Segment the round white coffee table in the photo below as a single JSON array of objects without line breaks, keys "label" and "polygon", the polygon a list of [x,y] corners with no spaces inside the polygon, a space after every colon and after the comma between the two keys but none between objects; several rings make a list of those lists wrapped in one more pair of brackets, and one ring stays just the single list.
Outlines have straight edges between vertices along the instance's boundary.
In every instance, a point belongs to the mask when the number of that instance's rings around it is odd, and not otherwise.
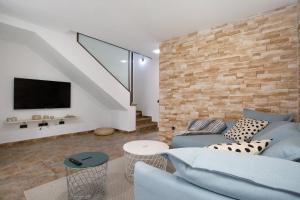
[{"label": "round white coffee table", "polygon": [[167,162],[165,158],[160,155],[160,153],[169,149],[169,146],[163,142],[151,140],[135,140],[137,141],[132,141],[125,144],[123,146],[125,161],[125,175],[127,179],[131,182],[133,182],[134,170],[135,163],[139,161],[142,161],[148,164],[161,169],[166,170]]}]

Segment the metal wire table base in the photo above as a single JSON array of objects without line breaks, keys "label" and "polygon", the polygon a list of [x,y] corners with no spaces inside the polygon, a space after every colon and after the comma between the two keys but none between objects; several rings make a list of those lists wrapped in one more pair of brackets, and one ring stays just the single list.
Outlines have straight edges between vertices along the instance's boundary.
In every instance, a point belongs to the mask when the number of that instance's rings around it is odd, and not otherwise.
[{"label": "metal wire table base", "polygon": [[157,168],[164,170],[166,170],[167,164],[167,160],[162,156],[158,154],[152,155],[139,155],[131,154],[125,151],[124,153],[125,161],[125,176],[128,181],[132,183],[133,183],[134,175],[134,167],[136,163],[136,162],[141,161],[146,163]]},{"label": "metal wire table base", "polygon": [[65,167],[67,175],[68,197],[69,200],[86,200],[91,199],[97,196],[97,199],[102,199],[104,198],[105,190],[105,183],[107,167],[107,163],[106,163],[99,166],[89,168],[81,169],[77,169],[66,167]]}]

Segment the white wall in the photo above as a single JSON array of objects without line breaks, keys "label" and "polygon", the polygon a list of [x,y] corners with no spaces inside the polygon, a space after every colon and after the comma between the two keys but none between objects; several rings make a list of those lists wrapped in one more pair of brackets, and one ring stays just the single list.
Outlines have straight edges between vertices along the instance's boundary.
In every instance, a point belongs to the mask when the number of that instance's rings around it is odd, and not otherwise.
[{"label": "white wall", "polygon": [[[0,143],[10,142],[34,138],[44,137],[54,135],[84,131],[94,129],[98,127],[102,127],[111,126],[111,113],[108,109],[92,96],[55,68],[27,47],[22,45],[0,40],[0,122]],[[28,110],[13,110],[13,77],[18,77],[38,79],[60,81],[65,81],[72,82],[72,100],[70,109]],[[2,123],[7,117],[16,116],[21,119],[29,118],[34,114],[61,116],[68,114],[72,114],[80,116],[80,120],[75,120],[68,122],[64,125],[60,125],[50,124],[49,128],[45,127],[41,130],[37,127],[37,123],[29,124],[29,128],[25,129],[19,129],[17,125],[6,125]]]},{"label": "white wall", "polygon": [[[69,32],[63,32],[36,25],[23,20],[0,14],[0,38],[5,38],[5,40],[9,39],[13,41],[17,40],[26,44],[40,55],[46,58],[50,63],[63,63],[59,67],[62,72],[62,70],[70,77],[78,79],[77,83],[95,96],[101,98],[103,103],[111,109],[122,110],[127,110],[130,104],[130,93],[104,68],[85,50],[76,42],[76,33],[71,31]],[[24,38],[23,35],[29,35],[30,39]]]},{"label": "white wall", "polygon": [[152,117],[152,120],[158,122],[159,120],[159,104],[156,102],[159,98],[159,65],[158,56],[151,59],[144,57],[144,62],[141,62],[141,58],[143,58],[143,56],[134,53],[134,76],[133,74],[134,80],[134,103],[137,104],[137,110],[143,111],[143,115]]}]

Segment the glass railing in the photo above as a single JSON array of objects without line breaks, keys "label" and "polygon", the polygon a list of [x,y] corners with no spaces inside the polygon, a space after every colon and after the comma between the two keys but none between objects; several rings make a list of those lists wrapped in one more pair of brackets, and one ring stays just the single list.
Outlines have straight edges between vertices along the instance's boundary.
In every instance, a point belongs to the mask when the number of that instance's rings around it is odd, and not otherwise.
[{"label": "glass railing", "polygon": [[78,43],[93,57],[117,80],[130,92],[131,66],[131,60],[130,62],[131,52],[125,49],[103,41],[93,38],[83,34],[78,33],[77,38]]}]

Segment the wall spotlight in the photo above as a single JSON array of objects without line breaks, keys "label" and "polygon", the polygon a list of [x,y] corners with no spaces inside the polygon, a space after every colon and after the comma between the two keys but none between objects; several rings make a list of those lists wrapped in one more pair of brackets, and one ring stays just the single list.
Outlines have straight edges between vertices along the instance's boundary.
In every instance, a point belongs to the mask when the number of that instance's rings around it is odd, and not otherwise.
[{"label": "wall spotlight", "polygon": [[156,54],[160,54],[160,49],[156,49],[152,51],[154,52],[152,53]]},{"label": "wall spotlight", "polygon": [[139,59],[139,64],[141,65],[145,65],[146,63],[146,59],[143,57]]}]

